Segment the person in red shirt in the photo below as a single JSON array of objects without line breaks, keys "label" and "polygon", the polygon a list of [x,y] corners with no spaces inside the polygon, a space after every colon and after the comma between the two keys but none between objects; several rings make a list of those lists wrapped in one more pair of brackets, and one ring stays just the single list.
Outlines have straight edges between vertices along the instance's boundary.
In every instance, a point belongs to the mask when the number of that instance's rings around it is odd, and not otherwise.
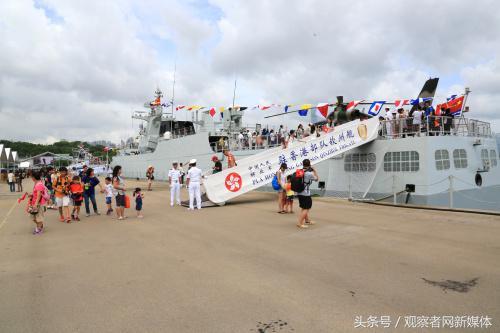
[{"label": "person in red shirt", "polygon": [[71,195],[71,198],[73,202],[73,210],[71,215],[72,215],[73,220],[80,221],[79,216],[80,210],[81,204],[82,206],[84,188],[80,181],[80,177],[78,176],[74,176],[71,183],[69,187]]},{"label": "person in red shirt", "polygon": [[46,201],[47,190],[41,179],[40,172],[34,171],[31,176],[34,183],[34,187],[32,192],[29,197],[29,205],[31,209],[29,211],[31,215],[36,226],[33,232],[34,236],[43,233],[44,214]]},{"label": "person in red shirt", "polygon": [[223,151],[224,156],[225,155],[227,159],[228,167],[229,168],[235,167],[237,165],[235,159],[234,155],[228,150],[226,149],[224,150]]}]

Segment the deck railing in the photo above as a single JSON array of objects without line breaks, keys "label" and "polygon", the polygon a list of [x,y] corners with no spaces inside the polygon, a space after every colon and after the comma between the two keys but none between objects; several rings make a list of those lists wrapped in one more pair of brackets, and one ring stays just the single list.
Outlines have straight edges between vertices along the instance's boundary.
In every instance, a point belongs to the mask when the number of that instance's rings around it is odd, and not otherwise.
[{"label": "deck railing", "polygon": [[380,121],[379,136],[386,139],[393,139],[418,136],[433,136],[446,135],[459,136],[482,137],[492,137],[491,127],[489,123],[473,119],[461,117],[431,116],[421,119],[420,124],[415,124],[413,117],[409,117]]}]

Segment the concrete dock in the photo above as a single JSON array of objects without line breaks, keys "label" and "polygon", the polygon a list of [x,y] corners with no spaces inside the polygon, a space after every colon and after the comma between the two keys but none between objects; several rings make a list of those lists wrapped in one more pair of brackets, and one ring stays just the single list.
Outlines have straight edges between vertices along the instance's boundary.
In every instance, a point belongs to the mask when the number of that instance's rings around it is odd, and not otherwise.
[{"label": "concrete dock", "polygon": [[[46,212],[46,232],[38,237],[31,234],[33,226],[22,205],[16,203],[17,196],[6,194],[6,186],[0,187],[0,332],[350,332],[425,332],[431,329],[405,328],[405,316],[489,316],[492,326],[480,329],[440,328],[438,332],[483,331],[500,333],[500,217],[495,216],[386,207],[315,197],[311,217],[317,224],[304,231],[296,227],[296,215],[276,213],[275,194],[253,192],[238,198],[225,206],[190,212],[183,207],[170,208],[168,186],[156,183],[153,192],[144,192],[144,219],[136,219],[134,209],[127,210],[128,219],[120,221],[106,215],[85,217],[79,222],[68,224],[58,222],[56,210]],[[390,316],[390,328],[355,327],[370,317]],[[129,189],[138,184],[145,189],[145,183],[127,180]],[[104,212],[104,197],[99,193],[98,204]],[[31,188],[29,179],[24,186]]]}]

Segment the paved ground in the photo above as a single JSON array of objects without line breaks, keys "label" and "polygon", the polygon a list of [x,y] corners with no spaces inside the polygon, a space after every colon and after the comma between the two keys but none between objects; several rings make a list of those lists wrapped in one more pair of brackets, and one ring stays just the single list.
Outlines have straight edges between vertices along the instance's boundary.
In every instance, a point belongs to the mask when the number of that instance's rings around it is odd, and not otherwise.
[{"label": "paved ground", "polygon": [[[210,208],[191,213],[180,207],[169,208],[166,187],[161,186],[146,194],[143,220],[131,218],[123,222],[104,216],[93,216],[69,225],[57,222],[55,211],[48,212],[47,232],[39,237],[31,235],[32,226],[13,196],[4,195],[6,188],[2,183],[0,194],[0,332],[338,332],[372,332],[378,330],[354,328],[354,316],[391,316],[393,327],[399,315],[489,315],[494,327],[483,331],[500,332],[500,218],[496,216],[437,212],[376,206],[323,199],[315,200],[312,217],[318,224],[308,230],[296,229],[294,216],[277,214],[272,194],[251,193],[224,207]],[[468,292],[458,292],[425,282],[423,278],[436,282],[447,280],[465,282],[478,278],[470,283]],[[403,329],[404,317],[396,329],[379,329],[380,332],[420,332],[429,330]],[[467,284],[447,284],[452,287],[467,288]],[[462,331],[441,329],[437,332]],[[99,197],[101,208],[104,199]]]}]

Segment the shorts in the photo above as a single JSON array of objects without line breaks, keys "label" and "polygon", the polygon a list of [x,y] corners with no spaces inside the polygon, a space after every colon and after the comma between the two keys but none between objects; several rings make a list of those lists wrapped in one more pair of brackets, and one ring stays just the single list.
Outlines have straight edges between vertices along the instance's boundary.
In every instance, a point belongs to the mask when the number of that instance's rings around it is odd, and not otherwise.
[{"label": "shorts", "polygon": [[43,223],[44,221],[44,216],[45,206],[39,206],[38,213],[32,216],[34,222]]},{"label": "shorts", "polygon": [[293,202],[294,196],[293,195],[291,196],[287,196],[286,200],[289,202]]},{"label": "shorts", "polygon": [[305,209],[311,209],[312,205],[312,200],[311,196],[308,196],[298,195],[299,205],[300,208]]},{"label": "shorts", "polygon": [[142,203],[136,203],[136,211],[141,211],[142,209]]},{"label": "shorts", "polygon": [[112,202],[112,197],[106,197],[106,204],[111,204]]},{"label": "shorts", "polygon": [[116,203],[116,207],[125,207],[125,195],[117,194],[115,197]]},{"label": "shorts", "polygon": [[78,207],[80,207],[82,205],[82,201],[74,201],[73,199],[73,206]]},{"label": "shorts", "polygon": [[69,196],[66,196],[62,197],[57,197],[55,198],[57,207],[66,207],[70,205],[70,198]]}]

